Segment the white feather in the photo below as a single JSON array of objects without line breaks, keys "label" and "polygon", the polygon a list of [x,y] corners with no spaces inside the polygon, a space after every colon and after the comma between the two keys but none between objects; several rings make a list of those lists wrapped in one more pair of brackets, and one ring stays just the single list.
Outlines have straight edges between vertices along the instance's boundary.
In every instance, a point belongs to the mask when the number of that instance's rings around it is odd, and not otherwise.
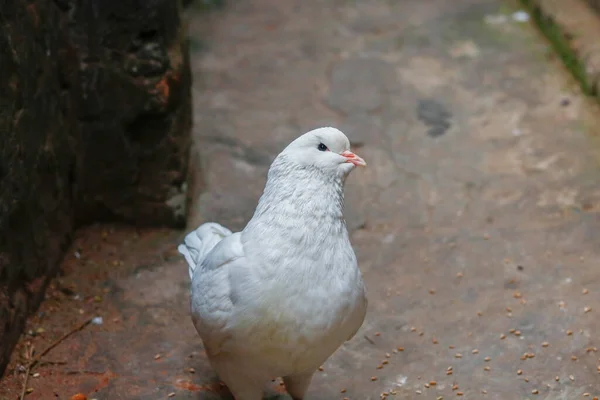
[{"label": "white feather", "polygon": [[178,245],[178,250],[185,258],[188,264],[190,279],[192,279],[195,270],[197,266],[202,264],[206,256],[214,247],[214,246],[224,238],[232,234],[230,230],[216,223],[205,223],[192,232],[187,235],[184,240],[184,244]]}]

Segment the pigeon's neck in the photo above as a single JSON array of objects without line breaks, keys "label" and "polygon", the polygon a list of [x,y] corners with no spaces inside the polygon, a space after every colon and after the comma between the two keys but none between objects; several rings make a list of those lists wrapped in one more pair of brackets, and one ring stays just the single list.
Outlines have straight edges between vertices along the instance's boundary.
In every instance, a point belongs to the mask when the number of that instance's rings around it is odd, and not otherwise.
[{"label": "pigeon's neck", "polygon": [[246,255],[263,260],[262,264],[269,272],[271,266],[278,266],[277,270],[289,279],[294,276],[300,280],[318,273],[326,280],[330,278],[330,274],[339,274],[339,267],[356,265],[343,215],[344,200],[343,193],[343,178],[329,178],[322,171],[303,168],[278,158],[273,164],[269,172],[267,183],[254,215],[245,228],[242,234]]},{"label": "pigeon's neck", "polygon": [[269,171],[267,183],[256,210],[253,218],[293,218],[311,218],[329,220],[335,219],[342,220],[344,204],[344,182],[343,177],[331,176],[316,168],[305,167],[289,162],[284,157],[277,158]]},{"label": "pigeon's neck", "polygon": [[269,171],[267,183],[254,215],[244,230],[245,236],[270,247],[279,246],[283,248],[293,248],[299,251],[308,248],[316,249],[333,241],[347,238],[347,232],[343,216],[344,200],[343,189],[344,183],[342,178],[329,177],[320,170],[302,167],[288,161],[284,158],[278,157]]}]

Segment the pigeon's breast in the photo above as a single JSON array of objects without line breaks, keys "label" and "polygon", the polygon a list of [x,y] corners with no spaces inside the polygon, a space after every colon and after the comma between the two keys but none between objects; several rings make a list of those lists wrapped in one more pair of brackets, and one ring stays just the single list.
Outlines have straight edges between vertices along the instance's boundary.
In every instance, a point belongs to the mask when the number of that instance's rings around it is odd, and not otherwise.
[{"label": "pigeon's breast", "polygon": [[[276,275],[270,280],[262,280],[263,284],[260,291],[247,304],[239,315],[238,336],[237,344],[243,343],[245,352],[250,352],[253,356],[263,360],[264,365],[277,375],[298,373],[307,369],[316,368],[328,358],[363,322],[365,304],[363,283],[352,252],[352,257],[338,257],[338,262],[345,265],[333,266],[326,260],[305,261],[305,265],[297,267],[286,275]],[[309,272],[320,268],[320,272]]]}]

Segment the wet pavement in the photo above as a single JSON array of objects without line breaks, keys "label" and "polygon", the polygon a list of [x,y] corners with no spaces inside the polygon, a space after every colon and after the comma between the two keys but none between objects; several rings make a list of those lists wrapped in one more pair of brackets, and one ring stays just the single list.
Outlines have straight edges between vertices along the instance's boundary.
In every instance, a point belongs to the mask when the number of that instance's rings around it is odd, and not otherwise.
[{"label": "wet pavement", "polygon": [[[331,125],[343,128],[370,167],[353,173],[347,183],[346,218],[369,291],[370,309],[362,330],[324,365],[313,381],[307,399],[435,399],[460,397],[468,399],[592,399],[600,396],[600,208],[600,141],[597,136],[599,107],[583,97],[541,37],[529,24],[511,16],[514,10],[497,0],[309,1],[240,0],[206,16],[190,10],[194,74],[196,152],[201,156],[206,192],[195,193],[189,228],[212,219],[234,229],[242,228],[251,215],[264,184],[267,168],[276,154],[297,135],[317,126]],[[136,229],[119,226],[96,226],[81,231],[37,316],[31,320],[0,389],[0,398],[17,399],[22,387],[24,355],[30,343],[38,352],[87,318],[103,317],[70,336],[44,357],[29,379],[27,399],[67,399],[79,392],[91,399],[230,399],[229,393],[215,378],[188,316],[188,269],[174,249],[184,232]],[[272,383],[269,397],[287,398],[278,382]]]}]

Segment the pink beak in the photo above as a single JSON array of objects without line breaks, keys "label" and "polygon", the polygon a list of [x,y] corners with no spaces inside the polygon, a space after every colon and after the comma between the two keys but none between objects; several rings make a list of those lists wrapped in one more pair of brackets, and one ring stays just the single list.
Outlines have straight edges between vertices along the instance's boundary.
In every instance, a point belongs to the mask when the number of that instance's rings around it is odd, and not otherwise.
[{"label": "pink beak", "polygon": [[365,161],[360,157],[353,153],[349,151],[345,151],[340,154],[345,157],[347,160],[346,162],[354,164],[356,166],[360,166],[364,167],[367,165]]}]

